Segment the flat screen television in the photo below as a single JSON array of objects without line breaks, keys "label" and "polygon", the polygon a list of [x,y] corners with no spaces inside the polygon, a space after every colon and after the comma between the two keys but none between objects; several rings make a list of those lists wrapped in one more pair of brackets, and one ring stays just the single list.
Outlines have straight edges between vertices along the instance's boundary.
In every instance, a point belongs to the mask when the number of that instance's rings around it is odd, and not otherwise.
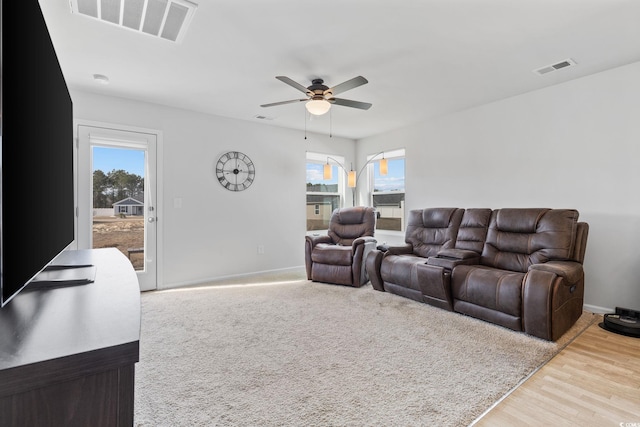
[{"label": "flat screen television", "polygon": [[39,4],[37,0],[0,0],[0,17],[2,21],[0,40],[0,79],[1,83],[0,132],[1,157],[0,162],[0,285],[1,289],[0,306],[4,306],[74,240],[73,126],[72,101]]}]

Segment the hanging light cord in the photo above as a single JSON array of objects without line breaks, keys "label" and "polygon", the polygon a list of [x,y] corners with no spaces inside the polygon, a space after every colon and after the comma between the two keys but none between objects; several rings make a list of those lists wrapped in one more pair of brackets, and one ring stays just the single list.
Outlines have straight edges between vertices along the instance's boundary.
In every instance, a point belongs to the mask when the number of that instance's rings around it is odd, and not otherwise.
[{"label": "hanging light cord", "polygon": [[304,139],[307,140],[307,113],[305,108],[304,112],[305,116],[304,124],[305,122],[304,135]]},{"label": "hanging light cord", "polygon": [[332,110],[329,111],[330,119],[330,133],[329,137],[332,138]]}]

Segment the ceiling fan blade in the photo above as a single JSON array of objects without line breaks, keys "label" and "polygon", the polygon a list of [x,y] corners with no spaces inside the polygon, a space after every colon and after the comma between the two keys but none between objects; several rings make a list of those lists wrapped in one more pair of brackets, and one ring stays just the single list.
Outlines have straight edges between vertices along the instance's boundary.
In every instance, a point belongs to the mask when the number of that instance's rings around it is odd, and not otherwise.
[{"label": "ceiling fan blade", "polygon": [[361,76],[359,76],[351,79],[335,86],[326,90],[324,94],[330,93],[333,95],[335,95],[368,83],[367,79]]},{"label": "ceiling fan blade", "polygon": [[294,100],[284,101],[266,104],[261,105],[261,107],[269,107],[287,104],[301,102],[308,101],[308,99],[298,99]]},{"label": "ceiling fan blade", "polygon": [[276,78],[284,83],[289,85],[298,90],[308,95],[312,96],[314,94],[311,92],[305,87],[291,79],[285,76],[276,76]]},{"label": "ceiling fan blade", "polygon": [[338,98],[332,98],[328,99],[329,102],[334,104],[344,106],[361,109],[363,110],[367,110],[373,105],[370,103],[368,103],[350,100],[346,99]]}]

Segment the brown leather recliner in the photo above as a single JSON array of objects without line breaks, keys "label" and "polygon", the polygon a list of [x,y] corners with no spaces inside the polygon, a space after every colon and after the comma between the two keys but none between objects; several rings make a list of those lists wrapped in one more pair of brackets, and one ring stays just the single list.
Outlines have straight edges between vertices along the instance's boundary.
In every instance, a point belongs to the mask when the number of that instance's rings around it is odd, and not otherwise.
[{"label": "brown leather recliner", "polygon": [[[583,265],[589,228],[587,223],[578,221],[579,213],[573,209],[524,208],[490,210],[485,208],[463,210],[462,221],[454,208],[411,211],[407,229],[405,246],[391,247],[385,252],[374,250],[365,261],[373,289],[391,292],[436,306],[475,317],[547,340],[555,341],[575,323],[582,313],[585,280]],[[425,253],[415,253],[415,239],[430,249]],[[451,221],[445,221],[447,212]]]},{"label": "brown leather recliner", "polygon": [[478,265],[461,265],[454,267],[451,280],[451,287],[455,311],[495,323],[545,339],[555,341],[575,323],[582,313],[584,292],[584,276],[583,265],[589,224],[578,222],[578,211],[571,209],[499,209],[492,213],[486,239]]},{"label": "brown leather recliner", "polygon": [[[383,254],[378,252],[378,257],[364,262],[380,263],[370,268],[369,275],[374,289],[383,290],[422,302],[430,302],[443,308],[452,309],[450,298],[444,294],[449,294],[449,276],[444,277],[445,269],[426,266],[427,258],[436,256],[442,249],[453,248],[455,243],[463,215],[465,209],[455,208],[432,208],[410,211],[407,220],[405,245],[392,247],[384,254],[384,262],[382,262]],[[423,286],[431,286],[430,283],[437,283],[432,293],[422,289]],[[431,301],[426,301],[424,296],[428,298],[433,297]]]},{"label": "brown leather recliner", "polygon": [[374,207],[350,207],[334,210],[330,219],[328,235],[316,236],[306,236],[305,245],[305,262],[308,280],[359,287],[368,281],[364,261],[371,250],[375,249],[376,243],[374,236],[376,218]]}]

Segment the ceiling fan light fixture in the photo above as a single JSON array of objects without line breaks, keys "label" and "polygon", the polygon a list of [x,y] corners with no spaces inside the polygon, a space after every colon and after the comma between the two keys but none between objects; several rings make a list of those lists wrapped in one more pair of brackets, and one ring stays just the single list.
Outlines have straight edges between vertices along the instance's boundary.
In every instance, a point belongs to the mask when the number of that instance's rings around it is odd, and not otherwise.
[{"label": "ceiling fan light fixture", "polygon": [[305,104],[306,109],[310,114],[317,115],[322,115],[328,112],[331,106],[331,105],[327,100],[321,99],[312,99]]}]

